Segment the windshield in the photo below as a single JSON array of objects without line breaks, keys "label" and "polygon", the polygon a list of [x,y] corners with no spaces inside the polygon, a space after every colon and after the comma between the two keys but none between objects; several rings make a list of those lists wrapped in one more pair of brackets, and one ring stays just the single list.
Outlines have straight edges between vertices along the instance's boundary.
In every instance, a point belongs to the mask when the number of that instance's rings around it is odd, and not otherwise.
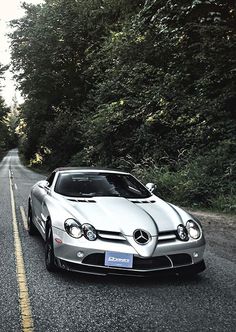
[{"label": "windshield", "polygon": [[112,173],[81,173],[63,173],[59,175],[55,188],[55,192],[65,196],[76,197],[86,197],[109,196],[115,196],[129,198],[146,198],[151,196],[150,192],[131,175]]}]

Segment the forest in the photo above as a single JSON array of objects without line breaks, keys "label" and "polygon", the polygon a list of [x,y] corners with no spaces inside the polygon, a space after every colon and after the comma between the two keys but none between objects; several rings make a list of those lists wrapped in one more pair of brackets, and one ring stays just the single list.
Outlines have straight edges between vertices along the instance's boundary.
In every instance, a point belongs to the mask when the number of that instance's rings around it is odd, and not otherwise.
[{"label": "forest", "polygon": [[[130,171],[145,182],[154,182],[157,186],[156,192],[160,197],[183,206],[202,207],[231,212],[236,212],[236,18],[236,6],[233,0],[47,0],[41,5],[23,4],[25,16],[12,22],[11,45],[13,71],[25,101],[20,107],[20,116],[18,122],[19,146],[21,154],[28,165],[48,170],[61,166],[96,166],[117,168]],[[4,117],[4,108],[0,104],[0,119]],[[0,127],[1,137],[5,129]],[[1,139],[0,149],[5,140]]]},{"label": "forest", "polygon": [[1,95],[1,91],[3,79],[4,72],[6,71],[6,67],[0,64],[0,162],[6,151],[15,145],[15,138],[16,138],[12,130],[11,130],[9,118],[10,116],[10,109],[7,107],[3,98]]}]

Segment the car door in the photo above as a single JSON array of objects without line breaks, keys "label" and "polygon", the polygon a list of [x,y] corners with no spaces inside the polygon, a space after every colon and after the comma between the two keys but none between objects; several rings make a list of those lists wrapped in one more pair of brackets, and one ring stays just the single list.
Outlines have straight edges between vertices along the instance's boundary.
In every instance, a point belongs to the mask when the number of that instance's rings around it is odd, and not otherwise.
[{"label": "car door", "polygon": [[36,219],[37,226],[39,226],[41,232],[44,234],[45,230],[45,226],[47,218],[47,211],[46,204],[47,196],[50,195],[51,191],[51,186],[53,182],[55,176],[55,172],[54,172],[44,181],[40,181],[37,185],[34,191],[34,201],[33,203],[34,207],[34,211]]},{"label": "car door", "polygon": [[42,205],[44,201],[45,196],[47,196],[49,188],[47,186],[47,182],[45,181],[41,181],[33,188],[32,197],[32,203],[34,215],[34,220],[38,229],[42,232],[44,229],[44,223],[41,213],[42,215]]}]

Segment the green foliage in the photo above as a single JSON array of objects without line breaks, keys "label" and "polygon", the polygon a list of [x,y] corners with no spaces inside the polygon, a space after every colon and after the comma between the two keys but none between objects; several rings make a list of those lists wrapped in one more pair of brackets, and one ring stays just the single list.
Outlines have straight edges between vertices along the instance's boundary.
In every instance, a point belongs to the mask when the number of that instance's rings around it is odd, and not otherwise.
[{"label": "green foliage", "polygon": [[11,36],[13,65],[20,86],[26,98],[21,113],[23,123],[22,150],[27,160],[51,168],[68,164],[122,167],[153,179],[158,183],[159,192],[163,197],[179,203],[188,205],[193,203],[215,207],[218,197],[227,197],[227,202],[234,196],[235,174],[235,143],[236,123],[235,119],[236,89],[236,10],[233,0],[175,0],[171,1],[157,0],[135,1],[127,0],[47,0],[42,6],[24,5],[26,16],[11,23],[15,30]]},{"label": "green foliage", "polygon": [[[1,95],[0,98],[0,160],[6,150],[11,147],[11,135],[9,129],[7,118],[8,114],[10,110],[9,109],[5,104],[5,102]],[[7,68],[6,66],[2,66],[0,63],[0,80],[4,78],[3,77],[4,72]],[[1,83],[0,85],[0,92],[1,90]]]},{"label": "green foliage", "polygon": [[211,203],[211,207],[215,210],[220,211],[231,213],[236,213],[236,195],[228,194],[223,195],[221,194],[213,199]]},{"label": "green foliage", "polygon": [[197,206],[212,207],[217,210],[232,212],[236,212],[236,162],[235,158],[236,152],[236,146],[235,142],[225,141],[220,146],[200,156],[192,157],[187,161],[183,162],[181,154],[178,164],[173,165],[173,161],[169,160],[169,166],[158,166],[154,160],[150,159],[135,165],[130,163],[133,172],[146,183],[153,182],[157,184],[157,188],[156,192],[158,196],[173,202],[187,206]]}]

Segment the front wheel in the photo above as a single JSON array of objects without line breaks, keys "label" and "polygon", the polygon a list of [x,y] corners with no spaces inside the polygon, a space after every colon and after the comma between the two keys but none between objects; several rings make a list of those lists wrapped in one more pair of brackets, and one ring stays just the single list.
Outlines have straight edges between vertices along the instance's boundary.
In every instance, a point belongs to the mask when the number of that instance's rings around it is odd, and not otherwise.
[{"label": "front wheel", "polygon": [[55,272],[57,269],[57,267],[55,263],[55,258],[54,253],[53,242],[52,229],[53,228],[49,227],[46,237],[45,248],[45,263],[46,267],[49,272]]}]

